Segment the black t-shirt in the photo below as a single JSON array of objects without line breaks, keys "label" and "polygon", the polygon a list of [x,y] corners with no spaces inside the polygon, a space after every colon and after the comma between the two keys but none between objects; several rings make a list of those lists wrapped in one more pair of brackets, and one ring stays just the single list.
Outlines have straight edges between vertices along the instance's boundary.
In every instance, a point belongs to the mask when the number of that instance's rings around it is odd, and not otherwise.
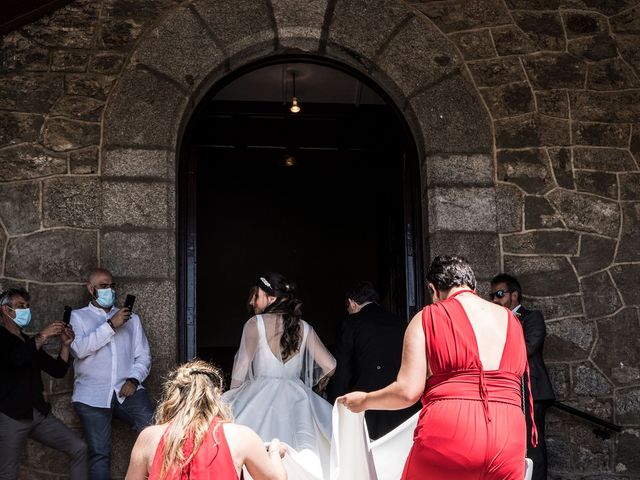
[{"label": "black t-shirt", "polygon": [[42,350],[37,350],[34,339],[21,333],[22,340],[3,327],[0,327],[0,412],[12,418],[19,420],[32,420],[34,407],[44,415],[49,414],[50,406],[44,401],[41,370],[56,378],[61,378],[65,376],[69,367],[68,363],[59,358],[55,359]]}]

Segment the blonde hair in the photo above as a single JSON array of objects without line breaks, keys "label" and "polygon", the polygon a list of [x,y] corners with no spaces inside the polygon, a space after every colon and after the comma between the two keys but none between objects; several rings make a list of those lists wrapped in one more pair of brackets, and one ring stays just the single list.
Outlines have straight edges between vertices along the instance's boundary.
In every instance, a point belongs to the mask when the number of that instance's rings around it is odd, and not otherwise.
[{"label": "blonde hair", "polygon": [[[161,479],[167,473],[176,468],[180,470],[191,462],[203,441],[213,419],[217,417],[226,422],[232,421],[231,409],[221,398],[223,391],[223,378],[219,369],[206,361],[195,359],[177,367],[169,376],[164,385],[162,398],[156,412],[156,424],[171,423],[165,434],[165,453],[161,470]],[[184,442],[193,435],[193,450],[186,459],[183,450]]]}]

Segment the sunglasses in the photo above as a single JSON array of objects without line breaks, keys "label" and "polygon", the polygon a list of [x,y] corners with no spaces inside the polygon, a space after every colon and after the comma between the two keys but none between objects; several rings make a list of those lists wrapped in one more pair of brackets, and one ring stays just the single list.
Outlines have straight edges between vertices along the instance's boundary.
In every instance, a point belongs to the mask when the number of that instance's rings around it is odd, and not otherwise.
[{"label": "sunglasses", "polygon": [[494,292],[489,293],[489,297],[492,301],[495,298],[502,298],[506,296],[509,293],[513,292],[513,290],[505,290],[501,289]]}]

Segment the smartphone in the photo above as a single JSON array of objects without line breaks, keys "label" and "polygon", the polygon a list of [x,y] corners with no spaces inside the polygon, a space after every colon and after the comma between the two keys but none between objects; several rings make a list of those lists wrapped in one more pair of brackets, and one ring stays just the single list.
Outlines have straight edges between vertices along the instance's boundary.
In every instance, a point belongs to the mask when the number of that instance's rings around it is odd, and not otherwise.
[{"label": "smartphone", "polygon": [[70,322],[70,318],[72,310],[73,309],[69,306],[65,306],[64,309],[63,318],[63,322],[68,325]]},{"label": "smartphone", "polygon": [[132,311],[136,297],[135,295],[127,294],[124,304],[124,308],[128,308],[131,313]]}]

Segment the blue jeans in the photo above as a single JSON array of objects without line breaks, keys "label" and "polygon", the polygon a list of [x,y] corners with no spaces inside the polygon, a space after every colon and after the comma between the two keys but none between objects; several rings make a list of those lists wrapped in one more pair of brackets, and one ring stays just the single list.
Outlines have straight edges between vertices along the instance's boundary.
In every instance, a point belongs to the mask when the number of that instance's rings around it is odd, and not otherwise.
[{"label": "blue jeans", "polygon": [[131,425],[133,430],[138,433],[152,422],[154,410],[145,389],[138,389],[134,395],[126,398],[121,405],[113,393],[110,408],[93,407],[79,402],[73,402],[74,407],[81,421],[89,451],[89,477],[93,480],[111,480],[111,424],[113,416]]}]

